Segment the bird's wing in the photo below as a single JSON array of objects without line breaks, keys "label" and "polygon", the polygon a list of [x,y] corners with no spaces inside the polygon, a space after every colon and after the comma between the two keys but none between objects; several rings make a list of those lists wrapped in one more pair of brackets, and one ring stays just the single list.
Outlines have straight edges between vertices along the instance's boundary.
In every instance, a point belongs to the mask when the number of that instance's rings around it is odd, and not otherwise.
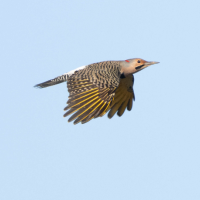
[{"label": "bird's wing", "polygon": [[67,85],[69,93],[69,99],[67,103],[69,105],[63,110],[69,110],[64,114],[64,118],[65,117],[73,113],[73,114],[69,119],[68,121],[70,122],[74,120],[74,124],[81,122],[81,123],[85,123],[96,117],[103,116],[108,110],[109,106],[113,100],[117,87],[112,87],[105,84],[103,84],[104,86],[95,83],[86,78],[74,78],[72,77],[67,80]]},{"label": "bird's wing", "polygon": [[110,110],[107,117],[112,118],[115,113],[117,112],[118,116],[121,116],[124,112],[127,106],[127,110],[129,110],[129,112],[132,108],[132,103],[134,99],[135,101],[135,97],[133,89],[134,80],[134,76],[131,74],[126,77],[127,78],[120,79],[120,83],[116,91],[115,92],[114,100],[110,106],[109,106],[108,110]]}]

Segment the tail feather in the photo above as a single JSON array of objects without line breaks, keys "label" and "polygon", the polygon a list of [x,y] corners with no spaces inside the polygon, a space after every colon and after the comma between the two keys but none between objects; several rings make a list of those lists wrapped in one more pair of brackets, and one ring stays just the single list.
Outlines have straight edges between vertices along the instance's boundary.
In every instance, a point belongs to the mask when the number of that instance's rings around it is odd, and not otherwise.
[{"label": "tail feather", "polygon": [[62,75],[55,78],[39,84],[38,84],[33,87],[42,88],[43,88],[58,84],[64,82],[66,82],[68,78],[72,75],[77,71],[84,69],[86,66],[82,66],[78,68]]},{"label": "tail feather", "polygon": [[67,81],[67,79],[69,75],[67,73],[65,74],[64,74],[55,78],[44,82],[36,85],[33,87],[42,88],[43,88],[55,85],[63,82]]}]

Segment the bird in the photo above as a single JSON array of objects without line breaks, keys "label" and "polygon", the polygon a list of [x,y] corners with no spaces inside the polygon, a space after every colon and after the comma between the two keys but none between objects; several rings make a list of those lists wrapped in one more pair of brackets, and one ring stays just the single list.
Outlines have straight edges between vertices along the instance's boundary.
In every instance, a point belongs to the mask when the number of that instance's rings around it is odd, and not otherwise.
[{"label": "bird", "polygon": [[122,116],[126,108],[129,112],[132,108],[132,104],[135,99],[134,89],[133,91],[134,78],[133,74],[138,72],[153,64],[157,64],[160,62],[149,62],[140,58],[135,58],[131,59],[116,61],[107,61],[99,62],[80,67],[62,75],[39,84],[35,85],[35,87],[40,88],[44,88],[58,84],[63,82],[67,82],[67,86],[69,94],[67,105],[63,110],[67,112],[63,116],[65,117],[71,115],[67,122],[75,121],[72,123],[77,124],[80,122],[83,124],[89,121],[94,118],[101,117],[108,112],[108,118],[112,118],[117,111],[117,116]]}]

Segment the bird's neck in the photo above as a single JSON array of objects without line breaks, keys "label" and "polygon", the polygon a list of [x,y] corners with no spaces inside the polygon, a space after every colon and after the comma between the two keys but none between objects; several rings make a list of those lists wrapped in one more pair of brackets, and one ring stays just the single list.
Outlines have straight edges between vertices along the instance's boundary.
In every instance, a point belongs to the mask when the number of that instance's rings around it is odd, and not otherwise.
[{"label": "bird's neck", "polygon": [[127,66],[122,66],[121,70],[121,74],[124,74],[125,77],[129,75],[130,74],[132,74],[136,72],[137,70],[134,68],[130,66],[126,67]]}]

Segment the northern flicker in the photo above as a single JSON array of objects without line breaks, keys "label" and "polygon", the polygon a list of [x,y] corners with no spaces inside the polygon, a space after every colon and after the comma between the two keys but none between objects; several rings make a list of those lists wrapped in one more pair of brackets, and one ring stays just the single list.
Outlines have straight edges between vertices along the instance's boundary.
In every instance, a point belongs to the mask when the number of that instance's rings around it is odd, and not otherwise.
[{"label": "northern flicker", "polygon": [[108,61],[100,62],[80,67],[76,69],[55,78],[39,84],[35,85],[35,87],[42,88],[58,84],[63,82],[67,82],[67,86],[69,93],[69,99],[67,102],[68,105],[63,109],[68,112],[64,113],[64,118],[65,117],[73,113],[73,114],[68,121],[70,122],[74,120],[74,124],[81,122],[82,124],[87,122],[94,118],[100,117],[109,111],[108,118],[112,118],[117,111],[118,116],[121,116],[124,112],[126,108],[130,111],[132,108],[132,103],[135,98],[134,92],[133,90],[134,78],[133,74],[151,65],[159,63],[160,62],[148,62],[144,60],[139,58],[138,58],[121,61]]}]

